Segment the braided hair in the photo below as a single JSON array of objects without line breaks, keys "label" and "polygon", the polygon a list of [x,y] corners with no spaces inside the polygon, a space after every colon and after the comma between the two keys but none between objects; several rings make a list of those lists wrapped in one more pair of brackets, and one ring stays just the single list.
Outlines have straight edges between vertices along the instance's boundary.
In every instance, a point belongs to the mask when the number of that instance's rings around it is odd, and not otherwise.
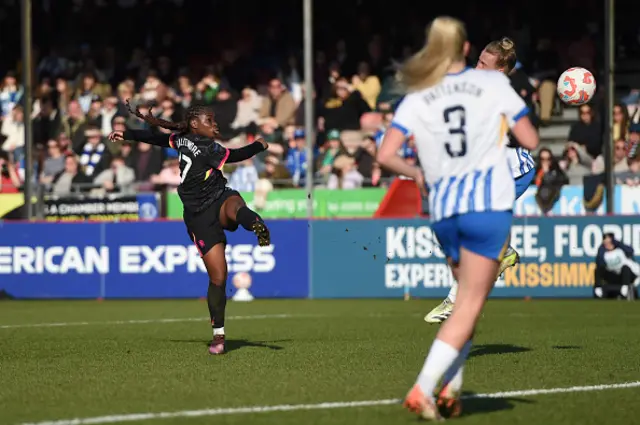
[{"label": "braided hair", "polygon": [[146,115],[141,112],[138,105],[134,110],[131,105],[128,98],[126,101],[126,106],[130,113],[146,122],[152,126],[159,127],[179,133],[185,133],[191,131],[190,124],[191,120],[195,119],[202,114],[208,113],[212,113],[211,109],[202,105],[194,105],[187,108],[183,121],[177,122],[172,122],[156,117],[152,113],[152,109],[150,106],[149,111]]}]

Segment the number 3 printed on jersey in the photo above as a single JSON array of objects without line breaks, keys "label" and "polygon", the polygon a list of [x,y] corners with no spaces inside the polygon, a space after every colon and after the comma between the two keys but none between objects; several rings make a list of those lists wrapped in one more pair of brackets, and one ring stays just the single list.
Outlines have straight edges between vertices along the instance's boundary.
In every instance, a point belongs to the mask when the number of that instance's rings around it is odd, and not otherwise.
[{"label": "number 3 printed on jersey", "polygon": [[[465,126],[466,125],[465,118],[465,111],[464,107],[460,105],[457,105],[446,109],[443,112],[444,121],[449,125],[449,134],[453,136],[451,141],[447,141],[445,145],[446,151],[452,158],[465,156],[467,152],[467,148]],[[454,142],[455,138],[458,140]]]},{"label": "number 3 printed on jersey", "polygon": [[182,166],[183,161],[185,163],[184,167],[181,167],[181,185],[185,180],[187,175],[192,165],[192,160],[190,157],[182,155],[180,152],[179,157],[179,161]]}]

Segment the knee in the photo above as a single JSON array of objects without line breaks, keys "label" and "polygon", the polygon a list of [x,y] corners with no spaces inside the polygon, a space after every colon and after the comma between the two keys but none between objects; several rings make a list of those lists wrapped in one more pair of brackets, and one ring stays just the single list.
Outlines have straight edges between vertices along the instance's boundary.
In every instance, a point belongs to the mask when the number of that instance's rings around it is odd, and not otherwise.
[{"label": "knee", "polygon": [[217,286],[223,286],[226,284],[227,274],[222,272],[214,272],[209,274],[210,284]]}]

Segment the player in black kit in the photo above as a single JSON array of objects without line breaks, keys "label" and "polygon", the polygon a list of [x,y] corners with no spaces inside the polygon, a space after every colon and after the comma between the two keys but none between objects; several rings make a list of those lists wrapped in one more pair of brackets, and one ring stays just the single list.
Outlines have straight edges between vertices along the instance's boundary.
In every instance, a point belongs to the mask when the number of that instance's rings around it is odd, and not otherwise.
[{"label": "player in black kit", "polygon": [[183,217],[190,238],[197,247],[206,267],[209,277],[209,282],[207,298],[213,331],[213,340],[209,348],[210,354],[223,354],[225,350],[224,317],[225,319],[227,266],[225,254],[226,240],[225,231],[235,231],[239,225],[256,234],[260,246],[270,245],[270,234],[261,217],[246,206],[245,202],[238,192],[227,187],[227,182],[221,171],[224,164],[243,161],[265,150],[268,146],[266,142],[259,140],[239,149],[228,149],[214,141],[219,132],[211,109],[201,106],[192,106],[187,109],[184,121],[173,123],[154,117],[150,112],[145,116],[137,108],[133,111],[127,100],[129,111],[149,124],[175,131],[170,134],[154,134],[148,131],[136,130],[128,130],[124,132],[113,132],[108,136],[111,141],[131,140],[176,149],[179,153],[181,182],[178,188],[178,192],[184,207]]}]

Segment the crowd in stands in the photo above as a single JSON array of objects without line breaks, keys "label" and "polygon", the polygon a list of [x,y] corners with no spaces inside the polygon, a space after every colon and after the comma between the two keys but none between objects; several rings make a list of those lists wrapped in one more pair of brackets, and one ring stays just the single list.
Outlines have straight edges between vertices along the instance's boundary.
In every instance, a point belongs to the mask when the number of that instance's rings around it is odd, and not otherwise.
[{"label": "crowd in stands", "polygon": [[[547,171],[552,169],[556,171],[563,181],[572,185],[581,185],[585,176],[602,174],[605,170],[605,159],[602,140],[603,128],[592,105],[586,104],[579,107],[579,121],[572,125],[564,151],[561,158],[556,158],[549,149],[543,148],[539,151],[538,162],[541,176]],[[634,185],[640,184],[640,153],[637,149],[637,145],[640,140],[640,122],[636,119],[630,118],[629,111],[636,111],[638,105],[615,104],[612,116],[614,148],[614,166],[615,180],[617,184]]]},{"label": "crowd in stands", "polygon": [[[134,48],[119,38],[123,52],[102,40],[79,42],[88,29],[81,26],[76,32],[34,51],[34,99],[31,117],[25,117],[23,91],[18,66],[9,66],[0,87],[1,141],[0,163],[2,167],[0,192],[18,191],[24,180],[24,122],[31,119],[34,141],[34,180],[53,194],[124,192],[176,187],[180,180],[177,152],[140,143],[108,143],[105,138],[111,131],[145,127],[145,123],[127,113],[124,102],[128,99],[144,113],[150,110],[170,121],[181,120],[187,106],[204,103],[213,109],[221,132],[221,143],[236,148],[262,136],[270,145],[268,151],[248,161],[223,169],[232,188],[250,192],[258,186],[271,188],[300,187],[311,177],[317,186],[339,189],[386,185],[391,177],[375,163],[375,153],[385,128],[390,124],[397,100],[394,65],[406,58],[422,40],[425,19],[407,18],[405,26],[375,30],[379,12],[369,9],[350,16],[354,25],[341,35],[339,30],[319,24],[321,33],[314,54],[314,93],[305,93],[299,41],[293,49],[284,30],[277,31],[283,18],[277,13],[268,14],[267,24],[252,34],[249,27],[240,35],[228,26],[212,30],[218,39],[205,44],[204,51],[192,52],[193,44],[184,39],[187,18],[202,11],[189,9],[188,2],[177,1],[129,2],[74,1],[72,11],[51,10],[51,14],[85,14],[97,19],[107,19],[122,8],[131,20],[155,6],[163,13],[148,15],[150,20],[143,44]],[[548,125],[553,114],[561,112],[555,94],[555,79],[568,64],[598,70],[596,59],[600,47],[591,36],[601,29],[589,19],[569,37],[553,33],[545,34],[525,20],[527,11],[510,10],[501,25],[476,25],[476,6],[468,6],[471,39],[475,41],[470,66],[486,42],[505,34],[515,39],[520,61],[511,81],[535,113],[532,117],[540,127]],[[595,112],[598,102],[580,107],[580,121],[572,126],[562,158],[555,158],[549,149],[539,149],[537,185],[551,177],[559,184],[582,184],[583,176],[603,172],[601,110]],[[640,158],[630,146],[639,140],[637,97],[632,94],[630,104],[618,104],[613,112],[616,146],[616,180],[622,184],[639,184]],[[315,108],[314,128],[304,128],[305,96],[313,96]],[[408,161],[417,161],[413,141],[408,139],[402,153]],[[316,142],[313,157],[308,159],[304,138],[309,131]],[[169,19],[178,23],[172,32],[158,24]],[[204,33],[196,28],[191,36],[196,40]],[[213,1],[214,7],[236,7]],[[237,39],[223,38],[230,31]]]}]

